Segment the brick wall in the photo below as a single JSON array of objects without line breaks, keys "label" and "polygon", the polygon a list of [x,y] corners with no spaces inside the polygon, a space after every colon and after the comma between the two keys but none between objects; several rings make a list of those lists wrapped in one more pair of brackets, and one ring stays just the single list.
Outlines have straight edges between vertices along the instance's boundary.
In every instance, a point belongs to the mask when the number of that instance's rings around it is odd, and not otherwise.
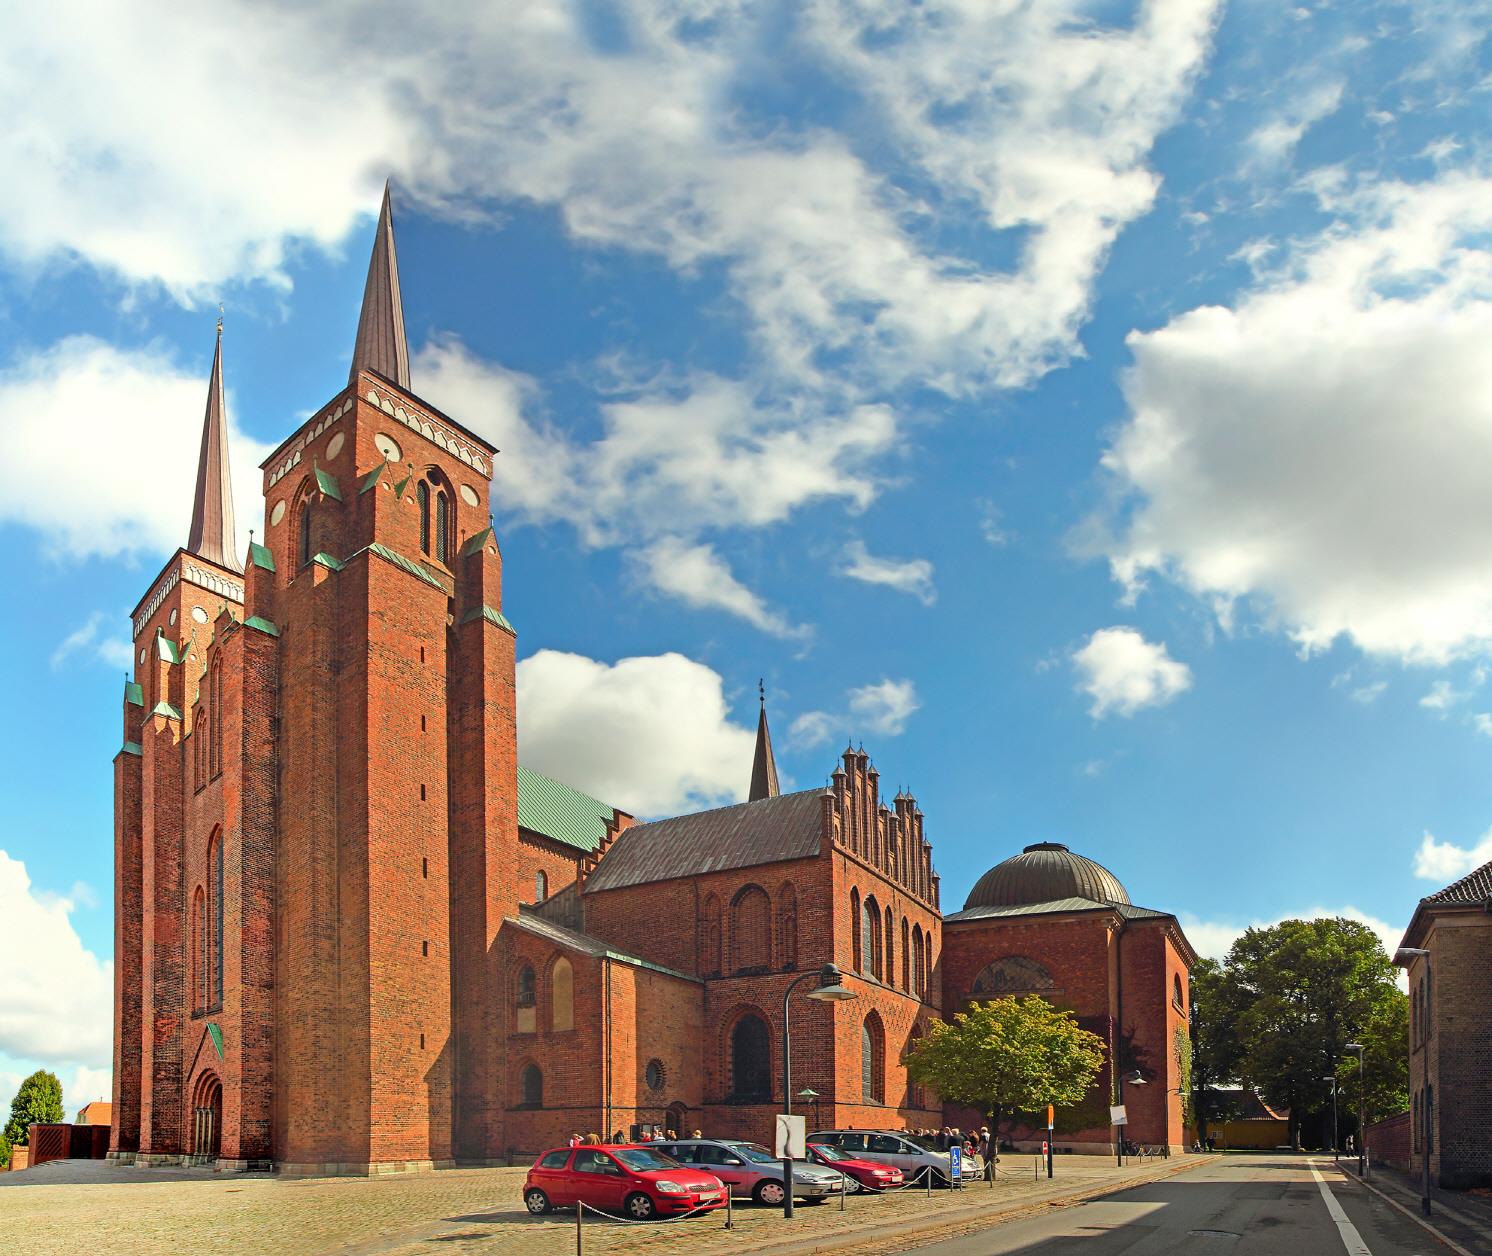
[{"label": "brick wall", "polygon": [[1407,1172],[1417,1160],[1412,1151],[1412,1113],[1407,1111],[1381,1121],[1369,1123],[1366,1128],[1366,1145],[1370,1150],[1374,1162],[1387,1164],[1394,1168]]},{"label": "brick wall", "polygon": [[[1425,945],[1432,953],[1433,982],[1431,1036],[1419,1050],[1411,1048],[1410,1069],[1411,1094],[1422,1095],[1427,1065],[1434,1098],[1431,1116],[1438,1130],[1431,1153],[1431,1171],[1441,1185],[1456,1189],[1492,1184],[1492,1012],[1492,916],[1478,908],[1434,913]],[[1409,972],[1411,984],[1419,981],[1422,959]],[[1420,1159],[1412,1157],[1416,1169]]]}]

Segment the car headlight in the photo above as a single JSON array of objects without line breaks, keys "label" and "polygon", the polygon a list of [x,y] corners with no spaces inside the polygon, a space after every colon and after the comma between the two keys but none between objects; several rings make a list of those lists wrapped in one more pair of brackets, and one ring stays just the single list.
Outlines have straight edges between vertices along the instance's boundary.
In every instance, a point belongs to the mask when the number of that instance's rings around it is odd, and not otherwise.
[{"label": "car headlight", "polygon": [[889,1170],[883,1170],[880,1169],[872,1171],[875,1177],[889,1177],[893,1176],[893,1171]]},{"label": "car headlight", "polygon": [[654,1184],[657,1190],[662,1193],[677,1194],[687,1193],[689,1188],[679,1183],[664,1180],[666,1181],[659,1181]]}]

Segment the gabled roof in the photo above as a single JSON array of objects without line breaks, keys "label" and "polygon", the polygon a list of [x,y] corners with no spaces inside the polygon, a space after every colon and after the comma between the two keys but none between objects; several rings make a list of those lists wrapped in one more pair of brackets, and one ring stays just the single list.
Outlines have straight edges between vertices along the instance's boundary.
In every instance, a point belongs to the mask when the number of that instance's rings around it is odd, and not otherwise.
[{"label": "gabled roof", "polygon": [[1070,897],[1046,902],[1002,906],[997,905],[968,908],[944,917],[945,923],[973,920],[1061,913],[1105,911],[1115,913],[1128,920],[1169,918],[1172,914],[1127,903],[1102,902],[1087,898]]},{"label": "gabled roof", "polygon": [[600,958],[607,958],[636,967],[644,968],[697,983],[700,979],[679,971],[656,964],[628,953],[616,951],[601,939],[565,927],[523,909],[517,917],[506,917],[508,922],[525,931],[577,952]]},{"label": "gabled roof", "polygon": [[615,820],[615,808],[601,801],[520,765],[517,770],[518,786],[518,823],[520,827],[588,853],[598,849],[606,834],[608,825]]},{"label": "gabled roof", "polygon": [[1423,899],[1425,903],[1480,906],[1492,898],[1492,861],[1489,861],[1451,884]]},{"label": "gabled roof", "polygon": [[810,857],[819,853],[822,828],[822,790],[813,789],[648,823],[624,830],[615,840],[583,887],[589,893],[737,868]]}]

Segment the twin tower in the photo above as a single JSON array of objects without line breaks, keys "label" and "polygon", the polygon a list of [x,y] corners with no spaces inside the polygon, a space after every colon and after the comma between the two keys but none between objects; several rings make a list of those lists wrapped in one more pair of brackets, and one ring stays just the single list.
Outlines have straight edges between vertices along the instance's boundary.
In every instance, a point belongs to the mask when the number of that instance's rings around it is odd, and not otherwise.
[{"label": "twin tower", "polygon": [[189,538],[152,583],[131,617],[137,670],[124,691],[124,745],[115,759],[115,1026],[112,1158],[146,1164],[210,1158],[237,1168],[272,1160],[288,1171],[352,1171],[489,1159],[502,1143],[503,1044],[496,937],[504,917],[516,913],[517,774],[513,629],[502,612],[500,552],[489,519],[492,446],[412,394],[388,190],[380,214],[347,386],[279,446],[263,465],[264,533],[241,560],[232,507],[220,340],[212,369]]}]

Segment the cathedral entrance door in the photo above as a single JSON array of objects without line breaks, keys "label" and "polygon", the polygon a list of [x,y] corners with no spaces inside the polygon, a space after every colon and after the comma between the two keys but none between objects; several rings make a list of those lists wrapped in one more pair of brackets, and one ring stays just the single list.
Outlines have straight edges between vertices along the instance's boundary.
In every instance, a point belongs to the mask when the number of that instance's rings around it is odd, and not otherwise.
[{"label": "cathedral entrance door", "polygon": [[194,1136],[193,1157],[201,1160],[217,1159],[220,1154],[222,1109],[222,1090],[220,1081],[215,1077],[209,1075],[198,1084],[197,1101],[194,1107]]}]

